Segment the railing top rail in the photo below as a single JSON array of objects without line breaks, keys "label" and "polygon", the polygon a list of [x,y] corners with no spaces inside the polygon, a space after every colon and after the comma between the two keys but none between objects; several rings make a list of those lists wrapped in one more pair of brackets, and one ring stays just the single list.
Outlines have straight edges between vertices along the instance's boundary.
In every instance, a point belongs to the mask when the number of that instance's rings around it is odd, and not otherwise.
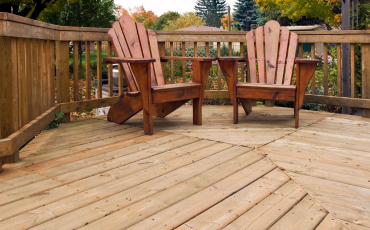
[{"label": "railing top rail", "polygon": [[83,41],[87,40],[96,41],[110,41],[109,37],[107,33],[109,28],[80,27],[60,26],[26,18],[9,13],[0,13],[0,36],[18,37],[25,38],[31,38],[52,40],[63,41]]}]

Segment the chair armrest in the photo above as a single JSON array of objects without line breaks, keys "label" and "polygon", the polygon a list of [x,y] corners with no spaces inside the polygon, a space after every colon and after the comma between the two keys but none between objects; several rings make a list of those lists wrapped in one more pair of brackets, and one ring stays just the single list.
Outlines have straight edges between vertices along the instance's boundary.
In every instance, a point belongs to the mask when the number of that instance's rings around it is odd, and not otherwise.
[{"label": "chair armrest", "polygon": [[298,64],[318,64],[320,61],[316,59],[296,59],[295,63]]},{"label": "chair armrest", "polygon": [[144,58],[132,58],[114,57],[106,57],[104,58],[103,59],[103,63],[106,64],[126,63],[151,63],[156,61],[156,60],[152,58],[148,59]]},{"label": "chair armrest", "polygon": [[166,57],[161,57],[160,60],[162,62],[164,62],[172,60],[189,61],[216,61],[216,58],[202,57],[185,57],[165,56]]},{"label": "chair armrest", "polygon": [[217,60],[220,61],[231,61],[246,62],[247,60],[247,58],[245,57],[217,57]]}]

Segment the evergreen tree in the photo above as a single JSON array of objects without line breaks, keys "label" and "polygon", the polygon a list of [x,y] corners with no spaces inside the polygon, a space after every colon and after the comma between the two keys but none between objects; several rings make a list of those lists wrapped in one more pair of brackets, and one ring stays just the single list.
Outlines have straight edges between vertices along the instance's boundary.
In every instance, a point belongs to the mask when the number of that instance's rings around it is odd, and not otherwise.
[{"label": "evergreen tree", "polygon": [[211,26],[218,27],[222,26],[221,19],[223,16],[227,11],[226,0],[198,0],[195,7],[194,6],[196,15],[202,18],[206,23],[206,25]]},{"label": "evergreen tree", "polygon": [[258,25],[262,24],[262,18],[261,13],[259,8],[253,0],[237,0],[237,1],[234,6],[235,14],[234,12],[233,18],[236,23],[232,24],[233,27],[240,30],[244,30],[245,26],[245,23],[247,16],[250,20],[252,25]]}]

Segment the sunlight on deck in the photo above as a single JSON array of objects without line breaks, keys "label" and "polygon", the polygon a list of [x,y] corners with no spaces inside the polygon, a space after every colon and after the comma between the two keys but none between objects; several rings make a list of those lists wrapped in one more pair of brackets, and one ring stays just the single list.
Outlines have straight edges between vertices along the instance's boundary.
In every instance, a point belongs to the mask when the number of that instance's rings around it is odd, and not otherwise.
[{"label": "sunlight on deck", "polygon": [[192,126],[192,106],[183,106],[165,119],[154,118],[154,136],[143,135],[141,114],[137,115],[121,126],[107,121],[104,117],[75,121],[41,133],[19,152],[21,159],[18,163],[6,165],[0,177],[0,229],[76,229],[80,228],[93,229],[222,229],[366,229],[370,229],[370,120],[362,117],[300,110],[300,129],[294,129],[293,109],[261,106],[253,107],[253,113],[247,118],[240,107],[239,124],[232,124],[232,106],[203,106],[203,126]]}]

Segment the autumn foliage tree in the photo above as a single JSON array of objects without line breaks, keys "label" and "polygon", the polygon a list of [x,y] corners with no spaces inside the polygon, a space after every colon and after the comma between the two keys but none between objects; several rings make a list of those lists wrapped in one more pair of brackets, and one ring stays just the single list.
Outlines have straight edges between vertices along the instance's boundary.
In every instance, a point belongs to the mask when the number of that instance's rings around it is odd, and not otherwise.
[{"label": "autumn foliage tree", "polygon": [[339,26],[341,19],[341,14],[340,10],[341,0],[325,0],[327,1],[319,0],[264,0],[255,0],[258,6],[264,11],[266,10],[277,9],[281,10],[281,15],[290,18],[294,22],[296,22],[303,18],[317,18],[322,19],[328,24],[335,26]]},{"label": "autumn foliage tree", "polygon": [[178,19],[171,21],[162,29],[165,30],[174,30],[188,27],[193,26],[201,26],[205,25],[205,23],[202,18],[201,18],[197,16],[192,12],[189,12],[182,14]]},{"label": "autumn foliage tree", "polygon": [[136,22],[140,22],[141,23],[148,29],[152,29],[156,23],[156,18],[157,20],[158,16],[154,14],[154,12],[150,10],[148,11],[146,11],[144,7],[141,5],[142,6],[138,6],[131,8],[129,8],[129,10],[124,9],[126,8],[119,7],[118,12],[119,16],[124,15],[128,15],[132,17]]}]

